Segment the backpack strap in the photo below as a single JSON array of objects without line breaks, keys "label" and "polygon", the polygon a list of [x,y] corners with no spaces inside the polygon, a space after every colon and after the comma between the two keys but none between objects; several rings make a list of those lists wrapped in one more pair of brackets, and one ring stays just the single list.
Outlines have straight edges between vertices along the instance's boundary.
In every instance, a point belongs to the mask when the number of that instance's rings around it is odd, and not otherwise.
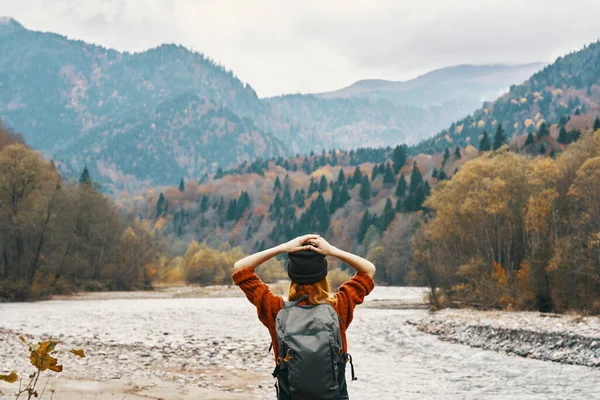
[{"label": "backpack strap", "polygon": [[351,367],[351,371],[352,381],[355,381],[359,379],[355,376],[355,373],[351,355],[347,353],[345,353],[346,358],[346,362],[349,362]]},{"label": "backpack strap", "polygon": [[308,299],[309,297],[306,293],[299,298],[293,301],[284,301],[284,308],[288,308],[294,306],[296,306],[301,302]]}]

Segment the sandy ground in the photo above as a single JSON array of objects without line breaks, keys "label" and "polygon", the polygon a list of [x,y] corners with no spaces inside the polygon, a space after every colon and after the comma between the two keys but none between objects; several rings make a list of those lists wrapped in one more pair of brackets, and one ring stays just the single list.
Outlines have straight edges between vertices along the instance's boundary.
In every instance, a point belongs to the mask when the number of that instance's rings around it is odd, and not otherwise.
[{"label": "sandy ground", "polygon": [[[76,400],[80,399],[101,400],[123,399],[134,400],[195,400],[199,399],[230,400],[255,399],[256,398],[243,393],[232,393],[209,389],[200,388],[191,386],[183,388],[176,384],[165,382],[158,384],[150,382],[132,382],[125,380],[118,380],[106,381],[79,379],[65,379],[55,378],[49,380],[42,398],[58,400]],[[14,395],[10,394],[14,392],[14,388],[10,385],[0,382],[0,399],[14,399]]]}]

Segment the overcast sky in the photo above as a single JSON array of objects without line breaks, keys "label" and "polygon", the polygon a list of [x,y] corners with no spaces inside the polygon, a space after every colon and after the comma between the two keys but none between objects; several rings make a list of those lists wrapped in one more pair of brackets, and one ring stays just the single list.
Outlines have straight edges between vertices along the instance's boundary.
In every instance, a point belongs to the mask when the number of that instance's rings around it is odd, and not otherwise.
[{"label": "overcast sky", "polygon": [[144,0],[0,0],[0,13],[13,17],[29,29],[55,32],[120,50],[140,51],[164,43],[177,43],[204,53],[234,72],[241,80],[250,84],[261,97],[289,93],[321,92],[337,89],[366,78],[405,80],[439,67],[460,64],[549,62],[600,37],[600,0],[411,0]]}]

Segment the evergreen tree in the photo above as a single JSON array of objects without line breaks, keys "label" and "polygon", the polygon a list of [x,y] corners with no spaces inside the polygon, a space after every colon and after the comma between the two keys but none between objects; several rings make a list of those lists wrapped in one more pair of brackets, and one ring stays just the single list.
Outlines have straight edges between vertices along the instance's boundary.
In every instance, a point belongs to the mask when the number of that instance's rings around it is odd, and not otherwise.
[{"label": "evergreen tree", "polygon": [[401,174],[400,178],[399,178],[395,193],[397,197],[401,198],[402,197],[406,194],[407,187],[407,183],[404,174]]},{"label": "evergreen tree", "polygon": [[230,202],[227,209],[225,217],[227,221],[234,220],[236,217],[237,200],[235,198],[230,201]]},{"label": "evergreen tree", "polygon": [[353,175],[353,183],[352,187],[353,187],[358,184],[362,183],[363,178],[362,173],[359,167],[357,166],[356,165]]},{"label": "evergreen tree", "polygon": [[385,169],[384,174],[383,180],[384,186],[389,187],[394,186],[396,182],[395,177],[395,175],[390,165],[391,164],[387,164]]},{"label": "evergreen tree", "polygon": [[318,188],[317,185],[312,176],[310,178],[308,190],[308,194],[309,198]]},{"label": "evergreen tree", "polygon": [[437,177],[438,181],[448,180],[448,177],[444,170],[442,168],[439,172]]},{"label": "evergreen tree", "polygon": [[214,177],[215,180],[220,179],[224,176],[223,168],[219,167]]},{"label": "evergreen tree", "polygon": [[371,196],[371,187],[370,182],[367,176],[364,176],[361,184],[360,191],[360,197],[361,201],[365,204],[368,204],[370,200]]},{"label": "evergreen tree", "polygon": [[287,205],[292,204],[292,200],[291,189],[289,183],[286,182],[284,186],[284,188],[282,196],[282,201],[284,205]]},{"label": "evergreen tree", "polygon": [[561,126],[559,132],[558,139],[557,137],[557,142],[561,144],[568,144],[569,142],[569,135],[566,130],[565,127],[566,126]]},{"label": "evergreen tree", "polygon": [[568,118],[564,115],[563,114],[560,118],[559,123],[558,122],[559,127],[564,126],[567,124],[568,120]]},{"label": "evergreen tree", "polygon": [[288,160],[286,159],[283,163],[283,168],[288,171],[290,170],[290,165]]},{"label": "evergreen tree", "polygon": [[413,169],[411,175],[409,189],[409,193],[414,193],[419,186],[423,183],[423,179],[419,169],[417,165],[415,160],[413,164]]},{"label": "evergreen tree", "polygon": [[275,192],[282,189],[281,180],[280,182],[279,176],[277,176],[274,183],[273,187],[273,191]]},{"label": "evergreen tree", "polygon": [[379,167],[376,165],[375,165],[372,170],[371,177],[371,181],[374,181],[379,173]]},{"label": "evergreen tree", "polygon": [[315,225],[315,231],[320,233],[324,233],[328,230],[330,221],[329,212],[323,196],[321,192],[316,200],[311,204],[312,211],[310,210],[311,214],[314,215],[316,224]]},{"label": "evergreen tree", "polygon": [[331,160],[331,164],[332,166],[336,166],[338,163],[337,155],[335,150],[333,150]]},{"label": "evergreen tree", "polygon": [[238,220],[242,217],[246,210],[250,207],[251,201],[249,195],[246,191],[242,191],[242,192],[237,202],[236,206],[235,215],[235,219]]},{"label": "evergreen tree", "polygon": [[179,184],[179,189],[178,187],[179,192],[184,192],[185,188],[185,185],[184,180],[182,177]]},{"label": "evergreen tree", "polygon": [[368,210],[367,209],[364,213],[360,223],[359,228],[357,233],[357,237],[358,243],[362,243],[364,239],[366,233],[372,222],[372,218]]},{"label": "evergreen tree", "polygon": [[399,145],[394,148],[392,155],[392,159],[395,176],[406,163],[408,157],[407,146],[405,145]]},{"label": "evergreen tree", "polygon": [[434,167],[434,170],[432,172],[432,178],[437,179],[438,177],[438,172],[437,167]]},{"label": "evergreen tree", "polygon": [[388,198],[385,205],[384,210],[381,216],[380,222],[380,226],[379,227],[381,231],[385,231],[395,216],[395,211],[390,198]]},{"label": "evergreen tree", "polygon": [[535,141],[535,139],[533,133],[529,132],[527,138],[525,142],[525,146],[528,146],[534,143]]},{"label": "evergreen tree", "polygon": [[447,161],[450,157],[450,152],[448,147],[446,147],[443,158],[442,165],[443,167]]},{"label": "evergreen tree", "polygon": [[303,208],[305,207],[305,193],[304,189],[300,189],[302,190],[296,190],[295,194],[294,195],[294,202],[298,207]]},{"label": "evergreen tree", "polygon": [[80,176],[79,180],[79,184],[82,184],[91,185],[91,180],[88,168],[85,166]]},{"label": "evergreen tree", "polygon": [[326,179],[324,175],[322,175],[319,183],[318,188],[319,193],[323,193],[323,192],[327,191],[328,184]]},{"label": "evergreen tree", "polygon": [[398,212],[402,212],[404,204],[403,199],[399,198],[396,200],[395,211]]},{"label": "evergreen tree", "polygon": [[502,129],[502,124],[499,124],[495,135],[494,138],[493,150],[496,150],[503,146],[507,141],[508,139],[503,128]]},{"label": "evergreen tree", "polygon": [[340,186],[345,183],[346,178],[345,177],[344,172],[342,167],[339,172],[336,184],[339,186]]},{"label": "evergreen tree", "polygon": [[308,160],[308,157],[305,157],[302,165],[302,169],[304,170],[306,174],[311,174],[312,172],[311,167]]},{"label": "evergreen tree", "polygon": [[318,158],[314,158],[313,165],[313,169],[312,167],[313,171],[314,171],[318,170],[320,167],[319,163],[317,159]]},{"label": "evergreen tree", "polygon": [[600,129],[600,117],[597,116],[594,121],[593,128],[594,132],[595,131]]},{"label": "evergreen tree", "polygon": [[537,133],[537,138],[538,140],[542,138],[550,135],[550,132],[546,123],[544,122],[542,122]]},{"label": "evergreen tree", "polygon": [[479,149],[481,152],[485,152],[490,150],[491,148],[491,144],[489,136],[486,130],[483,130],[483,135],[479,143]]},{"label": "evergreen tree", "polygon": [[203,195],[200,203],[200,212],[203,213],[207,211],[208,209],[208,195],[204,194],[206,195]]},{"label": "evergreen tree", "polygon": [[556,154],[556,150],[553,148],[552,148],[549,156],[552,158],[555,158]]},{"label": "evergreen tree", "polygon": [[158,218],[162,215],[164,210],[165,202],[164,194],[161,192],[158,199],[156,209],[156,218]]},{"label": "evergreen tree", "polygon": [[456,159],[460,159],[462,158],[461,151],[459,146],[456,146],[454,154]]},{"label": "evergreen tree", "polygon": [[540,146],[539,152],[541,155],[545,155],[547,150],[545,145],[544,144],[543,142]]}]

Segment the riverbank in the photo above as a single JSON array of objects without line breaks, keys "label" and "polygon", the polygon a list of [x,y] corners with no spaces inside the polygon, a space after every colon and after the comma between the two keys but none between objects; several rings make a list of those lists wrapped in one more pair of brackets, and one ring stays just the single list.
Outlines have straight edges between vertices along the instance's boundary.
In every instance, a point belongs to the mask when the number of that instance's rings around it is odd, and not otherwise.
[{"label": "riverbank", "polygon": [[[17,336],[23,333],[29,342],[50,338],[60,340],[57,357],[64,370],[50,381],[44,398],[49,400],[48,389],[56,389],[55,400],[157,399],[184,400],[195,398],[220,400],[233,399],[274,399],[273,354],[268,352],[269,334],[256,317],[256,310],[244,297],[144,298],[145,292],[127,292],[127,298],[99,299],[78,299],[0,304],[0,374],[14,370],[25,377],[31,370],[27,349]],[[594,397],[600,384],[600,369],[539,361],[442,341],[436,336],[424,333],[406,322],[426,319],[430,316],[421,303],[425,293],[422,288],[378,287],[355,311],[353,322],[347,333],[349,351],[352,355],[358,381],[351,382],[346,370],[351,398],[391,400],[401,398],[405,400],[477,400],[494,399],[544,400],[551,399],[587,400]],[[0,399],[15,399],[11,395],[17,386],[0,382]],[[87,358],[81,359],[67,352],[71,348],[83,348]],[[470,310],[453,310],[468,315]]]},{"label": "riverbank", "polygon": [[425,318],[407,321],[421,332],[432,334],[447,342],[464,344],[470,346],[528,358],[600,368],[600,318],[531,312],[480,311],[465,309],[446,309],[433,313],[429,313]]}]

